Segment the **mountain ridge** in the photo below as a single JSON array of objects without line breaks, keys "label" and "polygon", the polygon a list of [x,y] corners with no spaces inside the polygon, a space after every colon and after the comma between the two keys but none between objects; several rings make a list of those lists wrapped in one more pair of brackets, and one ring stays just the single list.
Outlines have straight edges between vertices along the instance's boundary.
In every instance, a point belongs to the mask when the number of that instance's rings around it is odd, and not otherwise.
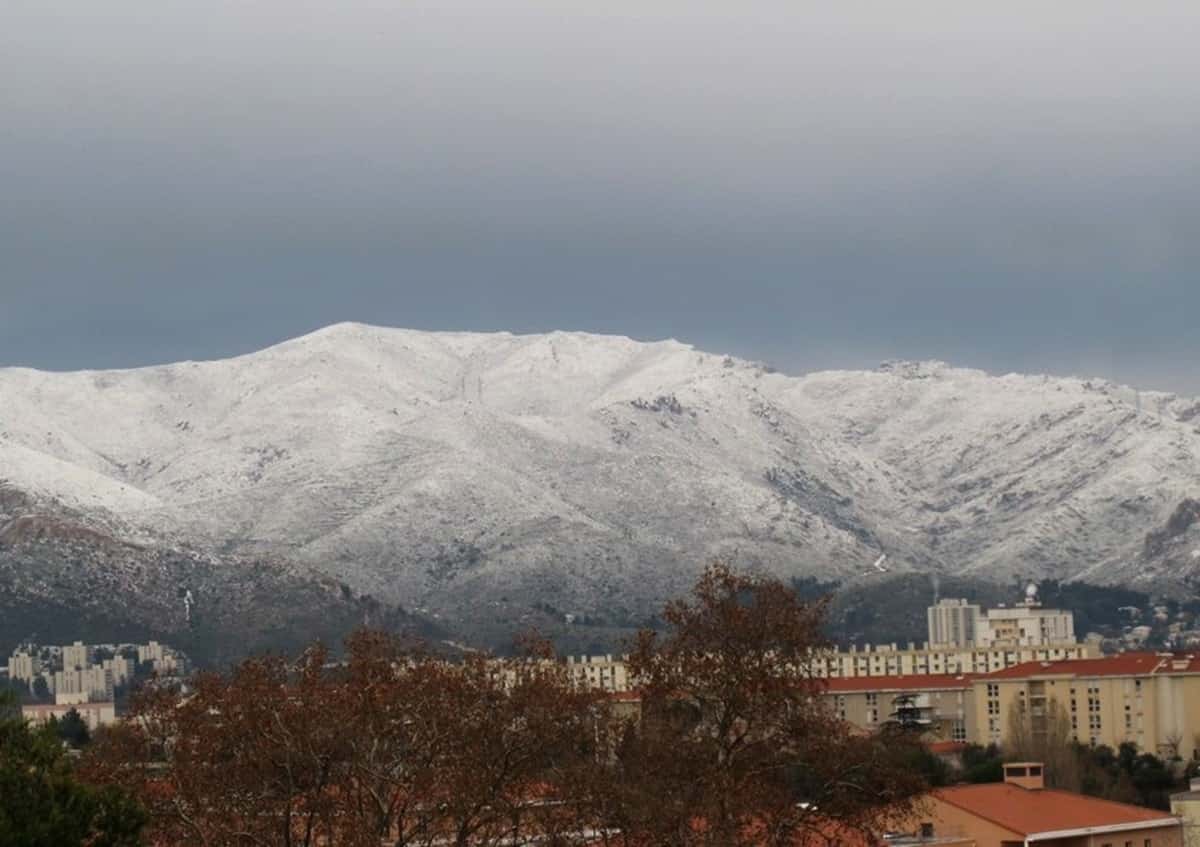
[{"label": "mountain ridge", "polygon": [[111,371],[0,370],[0,484],[28,499],[21,515],[52,503],[130,544],[289,560],[382,601],[423,612],[467,634],[508,630],[529,622],[531,603],[624,628],[685,586],[706,561],[720,556],[785,576],[864,580],[882,554],[889,569],[984,576],[1005,582],[1018,575],[1188,588],[1200,567],[1187,551],[1192,527],[1150,556],[1144,540],[1200,489],[1200,401],[1161,392],[1140,392],[1102,380],[986,373],[935,362],[887,362],[874,371],[827,371],[795,376],[672,340],[653,342],[585,333],[434,333],[343,323],[231,359]]}]

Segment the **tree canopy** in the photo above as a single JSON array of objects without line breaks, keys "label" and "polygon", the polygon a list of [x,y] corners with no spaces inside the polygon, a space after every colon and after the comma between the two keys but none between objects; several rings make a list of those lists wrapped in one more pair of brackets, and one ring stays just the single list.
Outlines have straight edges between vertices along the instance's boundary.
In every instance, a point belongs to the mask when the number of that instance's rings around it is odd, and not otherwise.
[{"label": "tree canopy", "polygon": [[149,836],[162,843],[312,847],[316,844],[487,847],[536,841],[552,845],[588,841],[628,847],[773,847],[829,825],[877,832],[905,817],[927,785],[915,763],[916,734],[893,728],[865,736],[835,716],[811,667],[812,652],[822,648],[823,603],[807,603],[777,580],[741,574],[719,565],[708,568],[687,599],[668,604],[661,616],[667,631],[639,633],[627,663],[641,690],[635,697],[616,697],[577,685],[546,643],[531,637],[515,657],[500,659],[473,652],[443,657],[379,632],[363,631],[350,638],[341,661],[316,644],[295,660],[266,656],[246,660],[228,674],[201,673],[187,695],[169,688],[149,687],[133,699],[130,719],[91,743],[85,756],[89,779],[131,790],[150,811]]},{"label": "tree canopy", "polygon": [[124,790],[116,786],[96,787],[79,781],[54,726],[34,727],[0,707],[0,844],[11,847],[131,847],[140,843],[139,834],[146,820],[145,813]]}]

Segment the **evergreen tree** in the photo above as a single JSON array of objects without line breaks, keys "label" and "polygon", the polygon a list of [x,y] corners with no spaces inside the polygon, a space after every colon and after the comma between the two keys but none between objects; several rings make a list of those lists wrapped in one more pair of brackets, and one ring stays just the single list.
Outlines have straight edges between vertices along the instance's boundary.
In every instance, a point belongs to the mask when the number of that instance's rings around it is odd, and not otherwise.
[{"label": "evergreen tree", "polygon": [[59,738],[74,748],[79,749],[87,745],[90,740],[90,733],[87,725],[76,709],[71,708],[57,724],[57,731]]},{"label": "evergreen tree", "polygon": [[74,777],[69,760],[53,726],[31,727],[22,718],[7,716],[0,717],[0,844],[10,847],[133,847],[139,843],[139,835],[146,816],[125,792],[114,787],[95,788],[83,784]]}]

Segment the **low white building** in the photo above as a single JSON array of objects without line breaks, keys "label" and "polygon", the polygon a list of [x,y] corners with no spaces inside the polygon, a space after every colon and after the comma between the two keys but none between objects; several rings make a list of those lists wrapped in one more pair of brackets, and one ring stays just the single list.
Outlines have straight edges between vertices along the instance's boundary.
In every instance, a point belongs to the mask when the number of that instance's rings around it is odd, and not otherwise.
[{"label": "low white building", "polygon": [[25,719],[37,724],[44,724],[52,717],[60,721],[71,709],[77,712],[91,731],[95,731],[99,727],[116,723],[115,703],[111,702],[92,702],[76,704],[42,704],[22,706],[22,714]]}]

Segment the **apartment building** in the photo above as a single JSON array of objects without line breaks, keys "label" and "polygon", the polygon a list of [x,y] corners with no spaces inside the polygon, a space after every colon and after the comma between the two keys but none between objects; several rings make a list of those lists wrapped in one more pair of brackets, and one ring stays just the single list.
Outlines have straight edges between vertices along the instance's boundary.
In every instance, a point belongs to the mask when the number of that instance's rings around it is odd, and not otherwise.
[{"label": "apartment building", "polygon": [[149,644],[137,646],[138,664],[150,662],[154,671],[161,675],[170,675],[181,671],[179,659],[176,653],[168,647],[155,641],[150,641]]},{"label": "apartment building", "polygon": [[980,624],[977,634],[977,646],[986,648],[997,647],[1032,647],[1075,642],[1073,614],[1068,611],[1045,609],[1031,605],[1022,604],[1012,607],[1000,607],[987,610]]},{"label": "apartment building", "polygon": [[132,678],[134,674],[134,663],[130,659],[117,655],[110,659],[103,660],[100,666],[111,675],[112,685],[118,686],[127,684]]},{"label": "apartment building", "polygon": [[815,654],[812,659],[813,673],[819,677],[836,678],[902,676],[929,674],[936,675],[979,674],[988,673],[1030,662],[1093,658],[1101,655],[1098,646],[1092,642],[1034,646],[952,647],[908,646],[902,649],[895,644],[847,648]]},{"label": "apartment building", "polygon": [[615,659],[611,654],[600,656],[567,656],[567,667],[574,684],[609,692],[625,692],[631,690],[629,675],[624,660],[619,657]]},{"label": "apartment building", "polygon": [[927,609],[928,647],[936,649],[957,648],[1005,648],[1042,647],[1065,644],[1074,644],[1076,640],[1073,613],[1062,610],[1042,608],[1038,600],[1036,586],[1030,586],[1023,601],[1012,606],[1000,606],[987,610],[960,598],[943,599]]},{"label": "apartment building", "polygon": [[62,665],[64,670],[84,669],[91,665],[91,648],[80,641],[75,641],[72,645],[64,646],[62,650]]},{"label": "apartment building", "polygon": [[10,656],[7,663],[8,678],[13,681],[22,681],[30,685],[34,678],[41,673],[41,664],[38,658],[22,651],[17,651]]},{"label": "apartment building", "polygon": [[72,703],[92,701],[108,701],[113,699],[113,691],[114,685],[111,672],[97,664],[90,667],[67,669],[54,673],[51,691],[55,696],[57,703]]},{"label": "apartment building", "polygon": [[969,742],[979,735],[975,724],[977,713],[973,703],[974,689],[973,678],[968,676],[923,674],[882,678],[863,677],[835,678],[827,680],[825,693],[840,718],[866,731],[871,731],[890,721],[916,718],[931,737],[957,742]]},{"label": "apartment building", "polygon": [[949,598],[941,600],[927,609],[928,643],[929,648],[969,648],[976,646],[977,630],[984,613],[980,606],[969,603],[966,599]]},{"label": "apartment building", "polygon": [[115,703],[111,702],[90,702],[75,704],[39,704],[22,706],[22,716],[33,723],[42,724],[48,722],[51,716],[60,721],[71,709],[78,713],[90,730],[94,732],[98,728],[116,723]]},{"label": "apartment building", "polygon": [[1186,758],[1200,758],[1200,662],[1193,654],[1137,652],[1099,658],[1024,663],[974,679],[974,725],[982,731],[976,742],[1003,744],[1009,732],[1009,716],[1012,708],[1028,714],[1032,732],[1045,731],[1059,704],[1069,720],[1071,733],[1081,742],[1117,746],[1124,742],[1133,742],[1142,750],[1166,756],[1178,754]]}]

